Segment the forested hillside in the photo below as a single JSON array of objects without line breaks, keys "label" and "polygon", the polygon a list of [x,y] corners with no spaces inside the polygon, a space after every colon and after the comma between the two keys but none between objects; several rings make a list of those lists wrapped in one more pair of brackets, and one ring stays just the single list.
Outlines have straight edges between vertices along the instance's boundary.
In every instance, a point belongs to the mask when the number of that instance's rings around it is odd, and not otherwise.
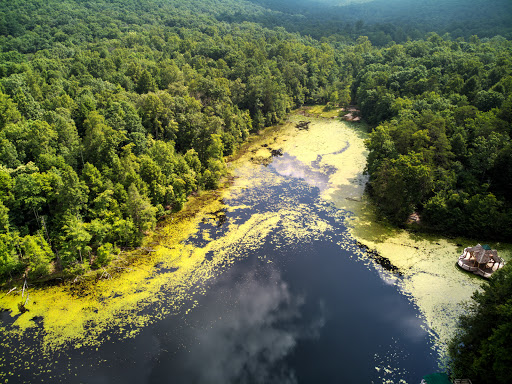
[{"label": "forested hillside", "polygon": [[434,31],[442,36],[447,34],[454,39],[461,37],[467,39],[476,34],[481,37],[491,37],[499,35],[512,39],[512,3],[508,0],[249,0],[282,14],[278,17],[267,13],[257,15],[236,13],[237,18],[243,17],[247,20],[256,20],[267,26],[283,25],[290,31],[298,31],[304,34],[308,34],[318,39],[325,37],[342,41],[362,35],[368,36],[374,45],[383,46],[391,42],[401,43],[411,39],[423,38],[426,33]]},{"label": "forested hillside", "polygon": [[[268,30],[254,24],[227,25],[212,18],[218,12],[243,6],[244,12],[256,12],[250,3],[198,1],[194,2],[140,1],[58,1],[2,1],[0,71],[0,275],[7,277],[27,272],[32,279],[62,269],[81,271],[106,264],[121,247],[135,247],[161,216],[182,206],[190,193],[202,189],[214,188],[225,171],[224,156],[230,155],[249,133],[278,122],[294,107],[306,103],[346,103],[350,101],[349,89],[354,68],[343,63],[342,53],[331,46],[279,30]],[[344,54],[357,50],[352,46]]]},{"label": "forested hillside", "polygon": [[[510,142],[512,111],[511,43],[504,38],[480,39],[474,35],[467,41],[431,33],[419,40],[377,47],[366,36],[359,37],[357,28],[342,38],[340,34],[327,38],[330,26],[326,24],[321,42],[306,35],[308,26],[295,25],[294,34],[287,31],[290,19],[282,12],[244,1],[226,0],[167,1],[163,0],[120,1],[34,0],[0,3],[0,274],[4,279],[26,273],[33,279],[55,271],[82,271],[107,264],[120,248],[136,247],[164,214],[180,209],[191,192],[216,187],[225,170],[225,156],[232,154],[251,132],[280,121],[295,106],[318,103],[344,106],[353,101],[359,103],[363,116],[375,129],[370,136],[368,169],[373,195],[382,212],[401,224],[413,210],[419,210],[425,223],[432,228],[455,233],[505,238],[512,236],[512,146]],[[240,19],[270,20],[279,27],[272,29]]]},{"label": "forested hillside", "polygon": [[383,50],[366,60],[365,67],[358,73],[354,88],[362,113],[370,123],[379,124],[370,135],[368,146],[370,153],[367,166],[374,199],[383,212],[398,223],[402,223],[413,210],[419,210],[426,226],[448,233],[503,239],[512,239],[512,145],[510,138],[512,131],[512,82],[511,43],[497,38],[484,43],[474,38],[471,43],[442,41],[439,36],[433,35],[425,41],[417,41]]},{"label": "forested hillside", "polygon": [[509,264],[491,278],[488,284],[483,284],[482,291],[473,293],[472,301],[460,319],[458,328],[449,345],[449,352],[451,360],[450,368],[454,377],[470,377],[472,382],[488,384],[509,384],[512,378],[512,345],[510,341],[510,334],[512,330],[512,302],[510,298],[512,291],[512,273]]}]

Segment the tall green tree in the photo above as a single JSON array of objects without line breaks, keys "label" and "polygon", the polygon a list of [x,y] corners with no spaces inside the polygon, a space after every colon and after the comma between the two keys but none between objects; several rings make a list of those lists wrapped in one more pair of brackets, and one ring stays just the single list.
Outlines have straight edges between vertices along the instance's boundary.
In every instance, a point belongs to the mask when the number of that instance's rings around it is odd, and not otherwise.
[{"label": "tall green tree", "polygon": [[472,297],[473,301],[469,304],[467,312],[459,318],[459,322],[456,333],[449,344],[449,352],[451,359],[450,368],[454,377],[470,378],[474,383],[509,383],[512,378],[512,343],[510,342],[512,333],[512,268],[507,265],[501,270],[495,273],[488,283],[484,284],[482,292],[475,292]]}]

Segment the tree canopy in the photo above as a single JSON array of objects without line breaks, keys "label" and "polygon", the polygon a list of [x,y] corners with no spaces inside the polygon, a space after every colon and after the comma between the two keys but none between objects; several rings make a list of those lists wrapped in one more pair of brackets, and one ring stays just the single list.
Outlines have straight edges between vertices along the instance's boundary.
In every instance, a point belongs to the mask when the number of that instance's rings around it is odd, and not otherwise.
[{"label": "tree canopy", "polygon": [[253,131],[278,122],[294,107],[307,103],[326,103],[336,95],[348,92],[352,70],[343,64],[343,53],[335,51],[330,45],[277,28],[272,30],[249,22],[228,24],[215,18],[223,12],[256,14],[263,9],[248,2],[198,0],[189,2],[152,0],[134,1],[31,1],[2,2],[0,6],[0,196],[0,231],[3,251],[0,261],[0,278],[26,274],[33,279],[58,270],[84,270],[105,265],[120,249],[138,246],[144,236],[154,228],[158,218],[181,207],[193,191],[215,188],[226,170],[225,160]]},{"label": "tree canopy", "polygon": [[498,38],[470,42],[445,40],[432,32],[426,40],[418,40],[381,49],[372,49],[365,57],[365,65],[358,72],[352,86],[364,118],[375,127],[366,143],[369,150],[367,169],[370,179],[370,186],[375,201],[383,213],[399,224],[405,222],[408,215],[415,211],[420,212],[426,226],[447,233],[501,239],[512,239],[512,195],[510,171],[512,122],[509,111],[512,104],[511,42]]},{"label": "tree canopy", "polygon": [[457,332],[451,340],[449,348],[450,356],[452,360],[450,366],[454,377],[469,377],[475,383],[509,383],[512,376],[512,345],[511,341],[512,327],[512,268],[508,265],[501,270],[495,273],[488,283],[484,285],[482,292],[474,292],[473,297],[474,301],[469,305],[468,312],[460,318]]},{"label": "tree canopy", "polygon": [[120,249],[138,246],[160,217],[181,207],[192,192],[216,187],[226,171],[225,160],[252,133],[282,120],[291,109],[306,104],[359,104],[364,118],[374,127],[367,143],[369,154],[367,169],[374,196],[383,213],[400,223],[414,210],[420,211],[426,224],[437,230],[510,238],[512,229],[512,146],[510,142],[512,98],[511,43],[503,37],[479,37],[465,33],[450,35],[403,29],[389,30],[389,24],[353,22],[334,32],[332,23],[317,23],[325,7],[310,22],[294,22],[308,19],[309,6],[294,12],[249,1],[171,0],[48,0],[0,2],[0,234],[1,238],[0,279],[27,274],[34,278],[56,271],[96,268],[107,263]]}]

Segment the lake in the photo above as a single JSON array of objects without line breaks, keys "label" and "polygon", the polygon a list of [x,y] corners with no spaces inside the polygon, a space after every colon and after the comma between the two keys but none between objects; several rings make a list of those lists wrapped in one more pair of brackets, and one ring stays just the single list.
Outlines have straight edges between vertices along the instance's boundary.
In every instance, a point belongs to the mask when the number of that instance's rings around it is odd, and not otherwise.
[{"label": "lake", "polygon": [[364,197],[365,133],[357,126],[333,120],[311,118],[309,131],[294,127],[305,116],[291,116],[287,125],[269,130],[247,147],[240,158],[230,163],[231,185],[210,195],[209,203],[184,218],[172,218],[146,246],[152,248],[147,260],[140,260],[110,279],[103,279],[85,292],[68,285],[42,290],[31,289],[32,305],[27,313],[2,312],[1,375],[10,382],[129,383],[418,383],[423,375],[438,371],[443,359],[443,347],[461,310],[460,302],[478,288],[480,281],[454,269],[457,246],[449,240],[418,237],[376,222]]}]

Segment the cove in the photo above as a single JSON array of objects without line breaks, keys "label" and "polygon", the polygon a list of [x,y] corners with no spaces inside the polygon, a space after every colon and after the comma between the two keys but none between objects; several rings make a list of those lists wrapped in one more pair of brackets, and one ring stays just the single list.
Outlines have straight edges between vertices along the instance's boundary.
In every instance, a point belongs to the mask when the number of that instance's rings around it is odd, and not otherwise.
[{"label": "cove", "polygon": [[[2,313],[2,332],[6,336],[1,344],[2,377],[10,382],[157,383],[306,383],[329,382],[358,383],[414,383],[425,374],[438,370],[442,352],[438,346],[443,332],[450,324],[441,325],[435,321],[436,309],[423,295],[423,285],[438,281],[426,275],[414,251],[407,253],[407,241],[446,249],[449,245],[422,238],[410,238],[398,242],[392,253],[389,244],[404,235],[381,226],[376,229],[363,197],[364,183],[364,133],[339,121],[313,118],[308,131],[296,129],[295,124],[302,116],[291,116],[288,124],[268,132],[249,147],[241,158],[231,163],[233,183],[184,225],[178,219],[161,229],[161,237],[152,246],[155,252],[112,280],[100,281],[85,298],[57,287],[52,309],[59,308],[58,298],[67,297],[66,302],[78,303],[76,307],[55,312],[68,319],[51,328],[52,317],[37,309],[52,293],[31,291],[36,303],[25,314],[13,316],[15,309]],[[448,306],[445,318],[453,320],[462,296],[451,296],[455,310]],[[462,281],[469,293],[478,285],[478,280],[469,277]],[[387,264],[375,259],[367,250],[375,248],[389,260]],[[31,321],[23,333],[15,332]],[[370,248],[359,247],[362,239]],[[169,243],[170,235],[180,239]]]}]

